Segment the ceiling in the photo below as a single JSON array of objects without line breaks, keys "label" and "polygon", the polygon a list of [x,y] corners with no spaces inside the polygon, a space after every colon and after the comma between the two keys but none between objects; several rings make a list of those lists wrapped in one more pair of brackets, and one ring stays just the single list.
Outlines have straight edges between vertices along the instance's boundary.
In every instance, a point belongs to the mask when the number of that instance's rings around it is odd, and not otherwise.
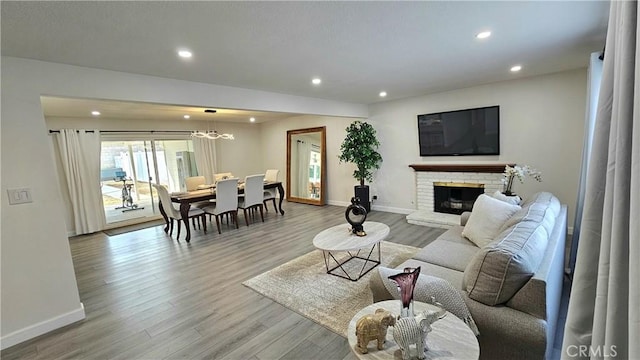
[{"label": "ceiling", "polygon": [[[115,101],[108,100],[70,98],[46,96],[41,96],[41,103],[45,117],[76,118],[89,118],[92,111],[100,111],[100,118],[133,120],[152,119],[156,121],[213,121],[244,123],[250,123],[250,118],[254,118],[256,123],[283,119],[300,114],[273,112],[253,111],[217,108],[208,108],[189,106],[135,102]],[[217,111],[213,114],[204,112],[205,109],[213,109]],[[189,115],[189,119],[185,120],[183,115]]]},{"label": "ceiling", "polygon": [[[511,79],[586,67],[589,53],[603,49],[606,32],[609,3],[605,1],[527,1],[310,2],[108,1],[59,2],[1,1],[2,55],[192,81],[364,104],[427,94]],[[191,59],[178,58],[176,51],[186,47],[194,53]],[[492,37],[480,40],[474,36],[482,30],[491,30]],[[513,73],[508,70],[515,64],[523,65],[521,72]],[[311,78],[323,78],[319,86],[311,85]],[[387,91],[387,98],[377,96],[382,91]]]}]

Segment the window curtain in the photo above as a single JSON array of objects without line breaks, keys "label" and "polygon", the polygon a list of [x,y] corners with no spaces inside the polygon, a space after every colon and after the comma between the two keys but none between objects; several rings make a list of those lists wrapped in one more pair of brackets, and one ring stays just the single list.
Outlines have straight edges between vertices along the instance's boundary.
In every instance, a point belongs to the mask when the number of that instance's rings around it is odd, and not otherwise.
[{"label": "window curtain", "polygon": [[297,143],[298,161],[298,193],[300,197],[306,198],[310,197],[309,180],[309,171],[311,152],[311,144],[307,141],[300,141]]},{"label": "window curtain", "polygon": [[204,176],[207,184],[212,184],[215,182],[214,175],[217,167],[216,158],[216,151],[215,147],[216,141],[212,139],[193,137],[192,139],[194,147],[195,160],[199,175]]},{"label": "window curtain", "polygon": [[571,241],[570,254],[568,268],[568,274],[572,277],[575,266],[575,258],[577,250],[577,245],[579,242],[582,216],[582,212],[584,205],[584,201],[588,164],[591,152],[591,145],[593,141],[593,134],[597,110],[598,100],[602,75],[602,61],[600,58],[600,53],[592,53],[590,57],[590,62],[588,72],[588,80],[587,103],[585,121],[585,132],[583,146],[582,160],[576,205],[576,210]]},{"label": "window curtain", "polygon": [[589,162],[580,239],[564,334],[562,359],[599,359],[603,358],[640,359],[640,265],[640,173],[640,49],[637,44],[639,30],[637,24],[638,10],[637,1],[611,1],[602,81],[595,126],[591,157]]},{"label": "window curtain", "polygon": [[71,203],[73,220],[76,234],[85,234],[102,230],[105,226],[105,215],[100,184],[100,158],[101,146],[100,133],[96,131],[90,131],[70,129],[63,129],[58,133],[54,133],[59,151],[60,160]]}]

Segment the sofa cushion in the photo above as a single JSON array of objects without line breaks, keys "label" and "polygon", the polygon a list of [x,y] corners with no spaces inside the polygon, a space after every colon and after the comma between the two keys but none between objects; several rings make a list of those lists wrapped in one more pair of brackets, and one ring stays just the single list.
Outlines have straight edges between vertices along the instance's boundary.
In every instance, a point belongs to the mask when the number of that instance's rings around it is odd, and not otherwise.
[{"label": "sofa cushion", "polygon": [[517,211],[522,208],[517,205],[509,204],[491,197],[485,194],[481,194],[475,201],[470,217],[461,234],[479,247],[483,247],[493,241],[505,222]]},{"label": "sofa cushion", "polygon": [[448,241],[445,239],[439,238],[434,241],[414,255],[413,258],[419,260],[449,268],[463,272],[473,257],[480,249],[469,241],[459,236],[459,238],[466,242],[466,244],[455,241]]},{"label": "sofa cushion", "polygon": [[550,234],[555,224],[555,220],[561,209],[561,205],[558,199],[550,193],[546,192],[538,192],[523,202],[521,210],[518,211],[503,224],[500,230],[500,232],[524,220],[530,220],[541,221],[546,230]]},{"label": "sofa cushion", "polygon": [[429,275],[438,277],[446,280],[450,283],[457,289],[462,292],[463,290],[462,283],[463,285],[463,272],[444,267],[437,265],[425,262],[414,259],[409,259],[404,262],[396,267],[398,269],[403,269],[406,267],[412,267],[414,268],[420,266],[421,268],[421,273]]},{"label": "sofa cushion", "polygon": [[512,297],[533,275],[539,266],[546,249],[549,235],[542,223],[542,218],[536,219],[525,219],[502,232],[495,241],[478,251],[466,268],[464,274],[463,286],[470,298],[491,306],[504,303]]}]

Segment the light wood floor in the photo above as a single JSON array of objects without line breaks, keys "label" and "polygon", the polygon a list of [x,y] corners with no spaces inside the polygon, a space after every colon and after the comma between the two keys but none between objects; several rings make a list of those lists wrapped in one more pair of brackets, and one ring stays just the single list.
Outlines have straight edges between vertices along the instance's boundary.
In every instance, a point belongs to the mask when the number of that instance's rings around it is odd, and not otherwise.
[{"label": "light wood floor", "polygon": [[[259,219],[246,228],[240,215],[240,229],[224,226],[222,235],[217,234],[214,224],[209,224],[208,234],[193,230],[191,244],[168,237],[159,226],[110,237],[101,233],[69,239],[80,294],[87,316],[85,320],[2,351],[1,359],[176,359],[180,358],[199,359],[354,359],[346,339],[241,285],[243,281],[313,250],[312,240],[315,234],[328,227],[344,223],[344,207],[330,206],[319,207],[284,202],[285,216],[276,215],[272,208],[262,224]],[[404,215],[372,211],[367,219],[388,224],[392,231],[387,241],[422,247],[439,235],[443,230],[407,224]]]}]

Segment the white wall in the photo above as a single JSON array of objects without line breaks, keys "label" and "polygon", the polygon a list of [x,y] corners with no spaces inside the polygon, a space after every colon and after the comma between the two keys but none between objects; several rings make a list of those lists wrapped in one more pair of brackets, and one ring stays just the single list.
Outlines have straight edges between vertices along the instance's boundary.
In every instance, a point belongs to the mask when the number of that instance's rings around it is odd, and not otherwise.
[{"label": "white wall", "polygon": [[[514,187],[515,192],[525,196],[541,190],[553,192],[561,201],[569,206],[569,224],[573,223],[574,211],[583,139],[586,93],[586,68],[560,73],[508,81],[424,96],[370,105],[370,121],[378,132],[383,160],[382,168],[376,173],[371,193],[379,195],[378,206],[409,211],[415,209],[415,173],[408,165],[414,163],[508,163],[527,164],[543,172],[543,183],[538,183],[531,178],[526,179],[524,184],[517,183]],[[501,156],[419,157],[417,115],[445,111],[487,106],[500,105],[500,122]]]},{"label": "white wall", "polygon": [[280,169],[280,178],[284,183],[286,189],[286,157],[287,131],[292,130],[324,126],[326,127],[326,158],[327,162],[326,177],[326,198],[328,204],[341,205],[347,205],[353,195],[353,186],[359,183],[351,176],[355,167],[353,164],[339,163],[338,158],[341,143],[346,135],[345,129],[355,118],[320,116],[295,116],[282,121],[261,123],[262,128],[263,160],[265,168]]},{"label": "white wall", "polygon": [[[1,311],[2,321],[0,335],[3,348],[83,318],[84,314],[78,293],[65,227],[65,216],[60,210],[63,205],[54,165],[51,141],[48,134],[40,103],[40,95],[96,98],[100,99],[133,101],[317,114],[337,116],[367,116],[367,106],[257,91],[94,69],[7,57],[2,57],[1,162],[1,192],[2,196],[1,215]],[[9,205],[6,189],[28,187],[32,190],[33,204]],[[242,165],[222,163],[222,166],[237,166],[238,172],[253,172],[253,168]],[[234,153],[226,150],[221,148],[221,153]]]}]

